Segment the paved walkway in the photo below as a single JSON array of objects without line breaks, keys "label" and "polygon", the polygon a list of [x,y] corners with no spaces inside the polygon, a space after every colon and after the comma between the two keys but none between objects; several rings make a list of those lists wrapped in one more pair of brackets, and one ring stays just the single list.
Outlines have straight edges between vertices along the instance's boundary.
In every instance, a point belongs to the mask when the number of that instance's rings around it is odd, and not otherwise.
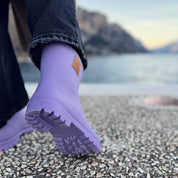
[{"label": "paved walkway", "polygon": [[17,147],[5,152],[0,152],[0,177],[21,177],[25,176],[30,177],[86,177],[148,177],[178,177],[178,164],[176,164],[177,153],[176,146],[178,146],[178,107],[174,106],[151,106],[143,104],[143,97],[127,96],[81,96],[81,102],[88,121],[95,130],[101,139],[102,147],[103,150],[101,154],[85,156],[69,156],[67,157],[58,152],[53,142],[51,135],[47,133],[41,133],[34,131],[33,133],[27,134],[21,137],[21,140]]}]

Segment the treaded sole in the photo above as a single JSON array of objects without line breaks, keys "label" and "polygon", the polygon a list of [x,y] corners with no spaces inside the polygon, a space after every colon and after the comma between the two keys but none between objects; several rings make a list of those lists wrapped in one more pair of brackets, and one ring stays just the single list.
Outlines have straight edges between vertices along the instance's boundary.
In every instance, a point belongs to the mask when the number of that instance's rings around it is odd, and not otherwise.
[{"label": "treaded sole", "polygon": [[58,149],[58,150],[64,154],[82,154],[97,153],[101,152],[101,148],[99,146],[99,149],[92,139],[85,135],[85,130],[80,129],[73,123],[72,122],[68,125],[65,120],[62,119],[61,116],[56,116],[54,112],[48,113],[50,112],[46,112],[43,108],[39,111],[33,111],[26,114],[26,119],[28,124],[32,125],[33,128],[41,132],[43,132],[47,131],[51,133]]},{"label": "treaded sole", "polygon": [[0,145],[0,152],[3,151],[5,151],[9,149],[15,147],[13,146],[17,145],[20,140],[20,136],[26,133],[32,132],[34,130],[30,127],[28,128],[22,129],[21,131],[6,141],[5,142],[1,142]]}]

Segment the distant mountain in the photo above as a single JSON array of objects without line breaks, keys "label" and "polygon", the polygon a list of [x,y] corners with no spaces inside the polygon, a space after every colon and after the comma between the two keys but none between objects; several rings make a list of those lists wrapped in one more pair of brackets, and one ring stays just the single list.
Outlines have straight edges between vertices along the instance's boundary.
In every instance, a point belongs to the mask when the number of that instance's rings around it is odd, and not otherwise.
[{"label": "distant mountain", "polygon": [[156,52],[159,53],[157,52],[168,53],[178,53],[178,41],[174,41],[176,42],[169,43],[169,44],[162,47],[151,50],[152,52]]},{"label": "distant mountain", "polygon": [[79,24],[81,28],[82,35],[85,48],[87,54],[104,55],[116,53],[130,53],[143,52],[147,52],[147,49],[143,46],[141,42],[135,39],[125,30],[119,25],[117,24],[109,23],[106,16],[97,12],[90,12],[86,10],[79,8],[77,10],[77,14],[79,22]]}]

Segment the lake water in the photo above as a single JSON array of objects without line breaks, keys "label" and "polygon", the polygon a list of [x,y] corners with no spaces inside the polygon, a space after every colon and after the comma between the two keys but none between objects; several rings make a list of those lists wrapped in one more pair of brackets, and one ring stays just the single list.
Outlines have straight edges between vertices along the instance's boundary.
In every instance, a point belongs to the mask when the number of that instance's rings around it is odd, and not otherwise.
[{"label": "lake water", "polygon": [[[124,55],[108,56],[102,57],[104,56],[93,57],[89,58],[88,63],[88,67],[84,73],[82,80],[82,82],[89,83],[103,83],[126,84],[178,84],[178,54],[122,54]],[[28,64],[20,64],[20,66],[25,82],[37,82],[40,77],[40,73],[32,63]]]}]

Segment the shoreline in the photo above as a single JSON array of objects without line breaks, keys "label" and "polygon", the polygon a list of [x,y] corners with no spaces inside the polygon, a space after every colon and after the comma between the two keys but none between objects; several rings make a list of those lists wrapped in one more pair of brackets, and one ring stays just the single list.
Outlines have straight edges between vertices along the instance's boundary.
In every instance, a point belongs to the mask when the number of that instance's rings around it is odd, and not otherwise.
[{"label": "shoreline", "polygon": [[[121,84],[103,84],[85,83],[81,83],[80,86],[79,93],[80,95],[103,96],[108,96],[106,95],[113,96],[120,96],[124,95],[129,96],[163,96],[178,97],[178,85],[174,84],[155,85],[151,85],[133,84],[125,84],[127,85]],[[37,83],[25,83],[25,86],[30,97],[31,97],[37,86]]]}]

